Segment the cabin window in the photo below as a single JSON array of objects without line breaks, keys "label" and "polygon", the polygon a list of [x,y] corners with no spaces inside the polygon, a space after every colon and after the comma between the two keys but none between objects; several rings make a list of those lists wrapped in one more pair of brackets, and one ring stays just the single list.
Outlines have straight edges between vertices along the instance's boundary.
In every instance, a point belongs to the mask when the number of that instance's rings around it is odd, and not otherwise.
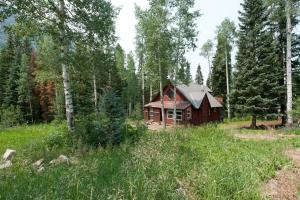
[{"label": "cabin window", "polygon": [[192,117],[191,109],[187,109],[187,119],[191,119]]},{"label": "cabin window", "polygon": [[174,98],[174,91],[171,89],[170,88],[166,94],[168,96],[169,100],[173,100]]},{"label": "cabin window", "polygon": [[214,107],[213,112],[216,113],[217,111],[216,107],[215,109]]},{"label": "cabin window", "polygon": [[154,115],[154,109],[152,108],[150,108],[150,117],[153,117]]},{"label": "cabin window", "polygon": [[[183,115],[182,114],[182,110],[177,110],[176,113],[176,120],[182,121],[183,117],[182,119]],[[168,110],[167,117],[169,119],[173,119],[173,110]]]}]

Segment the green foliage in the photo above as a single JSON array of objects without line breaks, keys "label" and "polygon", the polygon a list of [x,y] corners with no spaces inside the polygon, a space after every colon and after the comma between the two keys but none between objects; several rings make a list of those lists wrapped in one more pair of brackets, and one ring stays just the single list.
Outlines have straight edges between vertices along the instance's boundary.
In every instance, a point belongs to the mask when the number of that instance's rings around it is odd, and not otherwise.
[{"label": "green foliage", "polygon": [[125,119],[124,116],[124,112],[122,107],[121,100],[114,91],[109,90],[102,96],[102,100],[100,106],[100,111],[99,116],[89,115],[91,116],[86,116],[81,120],[78,123],[75,135],[75,139],[79,141],[80,140],[84,144],[94,146],[94,147],[103,146],[110,144],[119,144],[121,141],[121,128],[123,125]]},{"label": "green foliage", "polygon": [[181,64],[180,63],[180,67],[177,74],[177,78],[179,83],[182,83],[188,85],[192,82],[192,78],[190,70],[190,63],[187,61],[186,61]]},{"label": "green foliage", "polygon": [[199,85],[203,85],[203,80],[204,82],[203,77],[200,64],[199,64],[197,68],[195,79],[195,83]]},{"label": "green foliage", "polygon": [[[283,91],[283,87],[279,84],[282,68],[276,64],[275,41],[268,22],[268,17],[266,8],[261,0],[246,0],[243,5],[243,11],[240,15],[240,27],[238,45],[237,63],[236,66],[237,70],[235,74],[234,87],[234,98],[235,108],[240,112],[256,116],[277,115],[280,103],[280,97]],[[270,69],[272,69],[272,73],[270,73]]]},{"label": "green foliage", "polygon": [[212,41],[210,40],[209,40],[205,42],[201,48],[201,50],[200,55],[203,56],[203,57],[208,59],[209,74],[208,77],[206,84],[207,86],[211,88],[212,87],[211,72],[212,74],[211,69],[211,57],[213,54],[213,46],[214,46]]},{"label": "green foliage", "polygon": [[121,105],[121,100],[119,96],[113,91],[112,92],[111,90],[106,92],[104,96],[102,97],[102,101],[100,105],[101,115],[102,115],[104,119],[108,119],[107,129],[108,129],[106,134],[107,134],[106,138],[105,138],[108,143],[116,144],[120,143],[120,137],[121,133],[120,129],[125,120],[124,115],[124,111]]},{"label": "green foliage", "polygon": [[294,102],[293,109],[293,110],[292,114],[295,119],[299,121],[297,122],[300,123],[300,98],[296,98],[298,99]]},{"label": "green foliage", "polygon": [[[38,173],[29,166],[19,167],[16,161],[11,171],[0,172],[3,179],[0,183],[0,198],[19,200],[36,198],[57,199],[105,199],[109,198],[138,199],[187,199],[191,198],[200,199],[261,199],[260,188],[262,183],[274,176],[275,172],[290,162],[281,154],[286,145],[291,144],[297,140],[289,141],[270,142],[258,141],[243,141],[234,139],[226,132],[215,127],[208,126],[204,127],[181,130],[172,133],[164,132],[157,134],[148,134],[141,137],[134,145],[126,143],[117,148],[109,148],[93,150],[77,156],[80,160],[79,164],[71,165],[52,166],[47,164],[51,157],[57,157],[63,150],[46,152],[46,160],[45,169],[42,173]],[[51,127],[37,126],[33,128],[28,127],[22,131],[27,130],[26,134],[19,134],[30,138],[31,134],[41,134]],[[4,133],[7,137],[10,133]],[[128,130],[133,128],[128,126]],[[9,143],[9,139],[4,142]],[[37,158],[33,156],[28,158]]]},{"label": "green foliage", "polygon": [[20,107],[11,105],[11,106],[3,108],[0,108],[1,113],[0,118],[0,125],[7,128],[19,125],[24,122],[23,119],[23,115],[21,110]]},{"label": "green foliage", "polygon": [[1,49],[0,58],[0,94],[3,94],[1,95],[0,96],[0,106],[4,103],[5,93],[7,85],[8,73],[9,75],[10,70],[14,64],[15,52],[15,46],[14,37],[11,32],[8,32],[8,38],[5,46]]},{"label": "green foliage", "polygon": [[19,78],[17,82],[18,102],[18,103],[21,107],[23,114],[23,116],[26,121],[30,121],[33,123],[33,103],[32,87],[33,89],[32,82],[32,77],[30,77],[29,64],[29,59],[27,55],[26,54],[22,54],[20,69],[19,74]]},{"label": "green foliage", "polygon": [[226,18],[221,24],[221,25],[217,27],[217,41],[216,52],[213,59],[212,64],[212,66],[211,83],[214,95],[223,97],[224,101],[226,99],[227,91],[226,92],[227,87],[226,80],[226,60],[227,58],[228,68],[229,83],[231,83],[232,66],[231,59],[231,53],[232,51],[235,34],[235,23]]}]

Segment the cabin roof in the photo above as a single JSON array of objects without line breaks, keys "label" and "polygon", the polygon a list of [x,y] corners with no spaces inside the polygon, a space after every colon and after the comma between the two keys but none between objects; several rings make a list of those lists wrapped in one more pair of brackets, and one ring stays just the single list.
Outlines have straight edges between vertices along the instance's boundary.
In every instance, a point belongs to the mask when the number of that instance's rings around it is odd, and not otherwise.
[{"label": "cabin roof", "polygon": [[[190,105],[191,107],[191,103],[190,103],[186,101],[180,101],[182,102],[177,102],[176,104],[176,108],[182,110],[183,110],[189,107]],[[161,108],[161,102],[159,101],[154,101],[156,102],[152,102],[144,106],[146,107]],[[173,109],[174,107],[174,102],[172,101],[165,101],[164,104],[164,108],[167,109]]]},{"label": "cabin roof", "polygon": [[212,92],[208,87],[201,85],[194,84],[190,84],[189,86],[182,84],[180,85],[178,85],[177,88],[189,101],[196,109],[199,109],[205,96],[206,95],[207,95],[209,103],[212,108],[222,107],[221,103],[220,103],[209,93]]},{"label": "cabin roof", "polygon": [[[199,109],[200,108],[204,98],[207,96],[209,103],[211,108],[216,108],[223,107],[221,103],[215,99],[216,98],[211,95],[212,90],[206,86],[193,83],[189,85],[181,84],[180,84],[176,87],[179,91],[186,99],[195,109]],[[152,107],[161,108],[161,104],[160,101],[153,101],[143,107]],[[172,101],[165,101],[165,105],[166,109],[170,109],[166,106],[170,106],[170,108],[171,108],[175,107],[173,103],[171,104]],[[184,109],[188,107],[188,106],[184,108],[178,108],[177,103],[176,105],[177,109]],[[160,94],[158,92],[154,99]]]}]

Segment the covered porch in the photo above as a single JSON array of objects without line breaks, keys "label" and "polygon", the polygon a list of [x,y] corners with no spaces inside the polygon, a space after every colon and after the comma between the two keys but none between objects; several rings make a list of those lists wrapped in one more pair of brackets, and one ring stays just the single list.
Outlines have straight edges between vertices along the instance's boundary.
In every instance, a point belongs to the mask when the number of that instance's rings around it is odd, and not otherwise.
[{"label": "covered porch", "polygon": [[[160,123],[164,120],[162,120],[162,115],[161,110],[162,106],[160,101],[155,101],[157,102],[152,102],[144,106],[144,119],[151,122]],[[177,102],[176,105],[176,115],[177,123],[180,124],[187,124],[192,117],[191,104],[188,102]],[[172,125],[173,123],[174,103],[173,101],[165,101],[164,104],[164,112],[165,120],[167,125]]]}]

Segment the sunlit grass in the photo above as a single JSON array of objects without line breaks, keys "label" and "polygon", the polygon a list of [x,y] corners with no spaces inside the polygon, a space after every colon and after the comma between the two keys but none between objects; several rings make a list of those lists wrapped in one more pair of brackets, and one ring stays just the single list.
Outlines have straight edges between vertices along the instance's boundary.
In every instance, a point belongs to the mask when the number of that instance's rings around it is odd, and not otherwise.
[{"label": "sunlit grass", "polygon": [[10,148],[19,151],[23,148],[30,143],[32,143],[39,142],[41,139],[50,134],[56,129],[56,127],[51,125],[36,125],[32,126],[24,126],[0,130],[0,155],[3,151],[4,154],[5,149]]},{"label": "sunlit grass", "polygon": [[[0,173],[0,199],[121,199],[260,199],[259,189],[260,184],[274,175],[275,171],[290,163],[281,152],[289,145],[298,144],[295,140],[284,141],[244,141],[233,138],[227,131],[214,126],[205,126],[188,129],[179,129],[175,132],[148,133],[136,144],[123,144],[118,147],[86,151],[87,152],[76,156],[80,158],[80,165],[65,165],[56,167],[46,164],[44,172],[38,173],[30,167],[19,167]],[[31,128],[27,126],[27,132],[37,132],[29,134],[26,140],[31,142],[35,134],[42,137],[40,132],[44,132],[46,136],[54,127],[42,127]],[[21,144],[17,143],[20,148],[25,142]],[[59,155],[59,149],[54,152]],[[13,138],[11,144],[15,143]],[[19,133],[15,136],[23,135]]]}]

